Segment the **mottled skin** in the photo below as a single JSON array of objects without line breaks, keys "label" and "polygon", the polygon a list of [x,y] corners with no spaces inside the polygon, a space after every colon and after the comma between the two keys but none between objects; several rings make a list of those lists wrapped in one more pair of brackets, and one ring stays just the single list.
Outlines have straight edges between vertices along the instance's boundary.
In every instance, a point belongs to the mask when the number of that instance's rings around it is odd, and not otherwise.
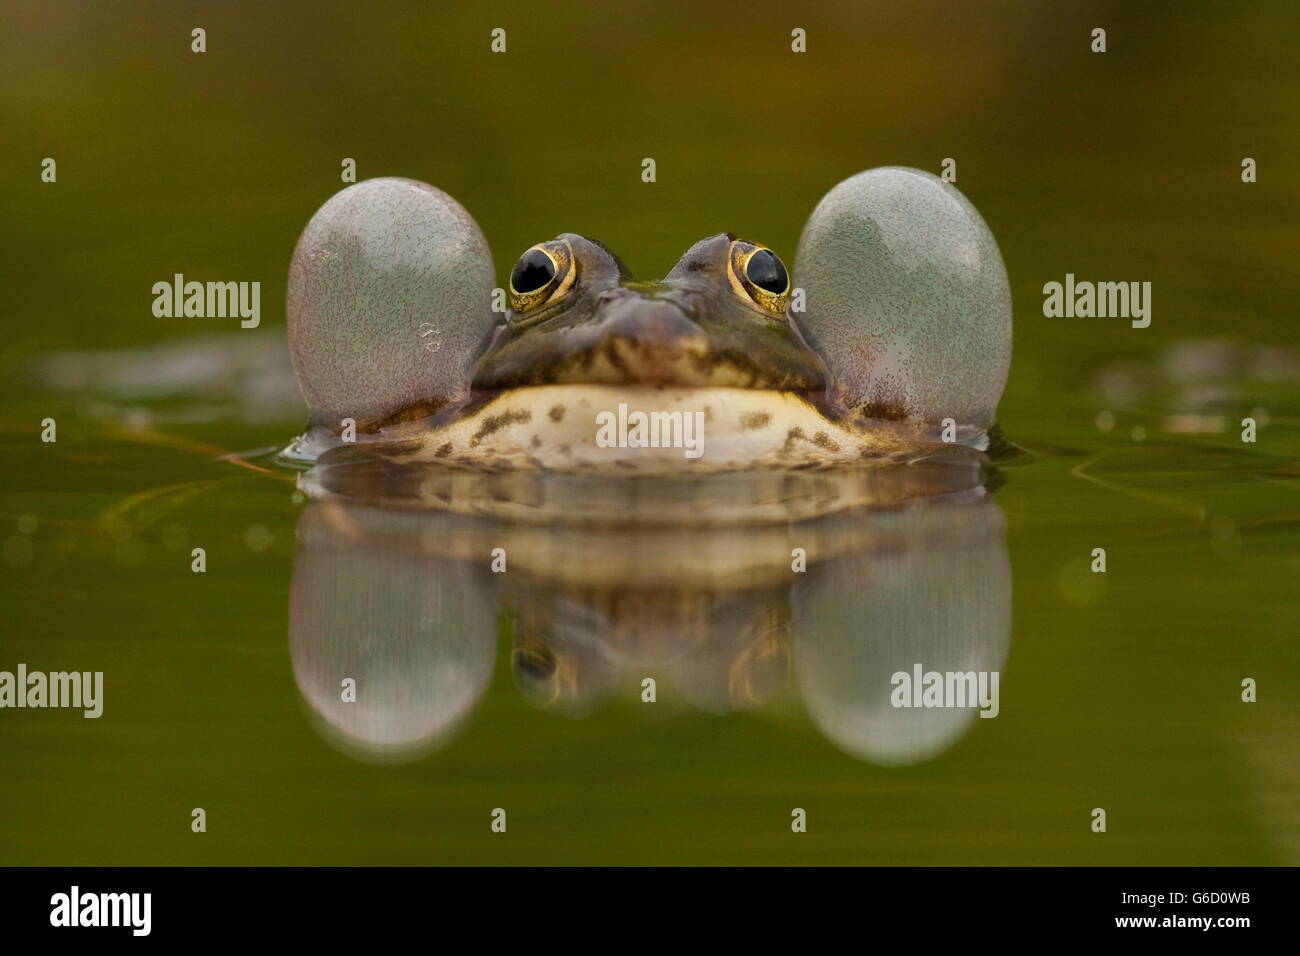
[{"label": "mottled skin", "polygon": [[734,236],[722,233],[692,245],[662,282],[636,282],[621,261],[600,243],[572,234],[565,234],[577,260],[578,278],[571,292],[555,305],[522,315],[510,312],[476,366],[472,386],[479,390],[568,383],[697,387],[718,386],[810,392],[825,389],[823,366],[786,315],[775,315],[736,294],[726,276],[728,251]]}]

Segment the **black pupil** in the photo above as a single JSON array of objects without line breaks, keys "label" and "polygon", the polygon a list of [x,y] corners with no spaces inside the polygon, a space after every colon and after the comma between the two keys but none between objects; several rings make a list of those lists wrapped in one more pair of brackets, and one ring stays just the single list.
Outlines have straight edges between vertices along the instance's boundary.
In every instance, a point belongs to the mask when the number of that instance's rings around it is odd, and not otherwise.
[{"label": "black pupil", "polygon": [[515,265],[511,277],[511,285],[516,292],[527,293],[542,288],[554,277],[555,269],[551,259],[542,250],[534,249],[524,254]]},{"label": "black pupil", "polygon": [[758,287],[774,294],[784,293],[788,284],[788,278],[785,268],[777,256],[769,250],[759,250],[750,257],[746,266],[747,275],[750,281]]},{"label": "black pupil", "polygon": [[548,679],[554,674],[558,665],[552,656],[516,651],[514,657],[515,662],[520,674],[538,682]]}]

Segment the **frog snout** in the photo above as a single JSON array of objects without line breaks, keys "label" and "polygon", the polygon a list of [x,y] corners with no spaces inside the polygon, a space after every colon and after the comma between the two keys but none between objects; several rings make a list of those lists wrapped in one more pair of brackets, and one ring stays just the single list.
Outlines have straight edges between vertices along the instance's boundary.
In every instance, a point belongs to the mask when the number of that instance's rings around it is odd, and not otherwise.
[{"label": "frog snout", "polygon": [[612,290],[601,294],[598,300],[597,321],[601,339],[619,339],[640,347],[681,350],[703,354],[709,346],[704,332],[677,303],[661,298],[653,298],[625,290]]}]

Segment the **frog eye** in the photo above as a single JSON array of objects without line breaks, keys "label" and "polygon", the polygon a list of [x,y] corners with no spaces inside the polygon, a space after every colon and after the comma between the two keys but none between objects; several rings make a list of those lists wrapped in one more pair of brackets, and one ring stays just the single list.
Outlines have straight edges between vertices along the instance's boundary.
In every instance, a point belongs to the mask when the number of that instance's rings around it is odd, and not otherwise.
[{"label": "frog eye", "polygon": [[550,680],[557,671],[558,663],[554,654],[544,645],[538,642],[529,645],[517,646],[512,651],[511,662],[517,677],[521,682],[530,686],[538,686]]},{"label": "frog eye", "polygon": [[513,267],[510,278],[510,297],[512,309],[517,313],[533,312],[546,305],[557,302],[566,296],[572,287],[576,275],[575,260],[572,248],[566,239],[559,239],[534,245],[522,255]]},{"label": "frog eye", "polygon": [[790,284],[788,272],[779,257],[766,247],[743,240],[732,240],[728,255],[728,278],[733,289],[738,296],[749,301],[765,311],[778,316],[783,315],[788,301]]}]

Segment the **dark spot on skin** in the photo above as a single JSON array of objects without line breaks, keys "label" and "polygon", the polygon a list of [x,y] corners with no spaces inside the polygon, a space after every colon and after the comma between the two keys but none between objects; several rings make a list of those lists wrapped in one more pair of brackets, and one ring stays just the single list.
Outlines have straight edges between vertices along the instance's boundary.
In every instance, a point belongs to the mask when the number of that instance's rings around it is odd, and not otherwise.
[{"label": "dark spot on skin", "polygon": [[509,410],[499,415],[490,416],[485,420],[478,431],[471,440],[471,445],[476,446],[486,437],[511,424],[523,424],[531,421],[532,413],[525,410]]},{"label": "dark spot on skin", "polygon": [[559,450],[561,454],[567,456],[571,454],[571,450],[570,446],[566,444],[561,446]]},{"label": "dark spot on skin", "polygon": [[565,408],[561,405],[556,405],[549,410],[549,417],[552,422],[559,423],[563,418],[565,414]]},{"label": "dark spot on skin", "polygon": [[725,369],[734,374],[747,377],[747,388],[779,388],[785,384],[789,376],[775,369],[767,369],[759,366],[750,354],[733,350],[708,351],[705,355],[690,355],[689,359],[696,372],[705,382],[716,379],[716,373],[721,369]]},{"label": "dark spot on skin", "polygon": [[616,339],[611,339],[606,341],[602,351],[609,365],[622,374],[627,381],[633,381],[634,377],[619,351]]},{"label": "dark spot on skin", "polygon": [[748,412],[741,416],[741,428],[745,430],[754,430],[766,427],[771,421],[771,414],[767,412]]},{"label": "dark spot on skin", "polygon": [[446,401],[433,401],[428,403],[414,405],[400,410],[387,417],[375,422],[367,423],[358,425],[358,431],[367,434],[375,433],[387,427],[398,424],[425,420],[434,416],[438,410],[447,405]]},{"label": "dark spot on skin", "polygon": [[541,447],[542,443],[538,435],[534,434],[531,439],[530,445],[533,449],[537,449]]},{"label": "dark spot on skin", "polygon": [[435,453],[435,457],[440,458],[445,457],[451,453],[453,447],[451,443],[446,443],[439,447]]},{"label": "dark spot on skin", "polygon": [[895,402],[879,399],[875,399],[858,407],[857,412],[861,419],[867,419],[893,421],[901,421],[907,419],[907,412],[901,405]]},{"label": "dark spot on skin", "polygon": [[824,432],[820,431],[816,432],[812,438],[808,437],[800,427],[794,427],[789,430],[782,451],[787,454],[793,451],[797,443],[802,442],[808,443],[833,452],[839,452],[839,445]]}]

